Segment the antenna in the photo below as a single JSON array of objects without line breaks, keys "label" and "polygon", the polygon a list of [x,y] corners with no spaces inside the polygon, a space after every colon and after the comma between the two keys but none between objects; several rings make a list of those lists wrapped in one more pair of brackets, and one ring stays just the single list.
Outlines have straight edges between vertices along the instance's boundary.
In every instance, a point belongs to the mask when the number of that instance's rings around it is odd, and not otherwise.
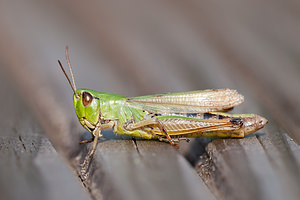
[{"label": "antenna", "polygon": [[68,46],[66,46],[66,57],[68,65],[71,75],[74,87],[75,91],[77,90],[75,82],[74,76],[70,62],[68,51]]},{"label": "antenna", "polygon": [[68,65],[71,75],[73,83],[73,86],[72,84],[69,77],[68,76],[64,69],[62,64],[61,63],[59,59],[58,62],[62,70],[70,85],[73,91],[77,98],[78,96],[78,94],[76,94],[76,89],[77,91],[75,81],[72,69],[70,62],[70,60],[68,54],[68,46],[66,46],[66,57],[68,64]]}]

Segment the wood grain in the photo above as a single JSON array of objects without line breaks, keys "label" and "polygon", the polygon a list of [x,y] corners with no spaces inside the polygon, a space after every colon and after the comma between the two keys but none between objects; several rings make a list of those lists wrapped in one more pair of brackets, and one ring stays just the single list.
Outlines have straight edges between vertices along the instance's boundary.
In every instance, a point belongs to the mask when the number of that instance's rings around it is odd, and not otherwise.
[{"label": "wood grain", "polygon": [[[25,2],[5,0],[0,8],[0,109],[0,184],[1,196],[6,199],[201,199],[298,199],[300,180],[299,121],[300,117],[299,72],[299,4],[295,1],[225,1],[156,1],[137,0],[107,1],[44,1],[30,0]],[[91,148],[91,144],[79,145],[79,141],[90,136],[78,123],[72,106],[72,92],[57,64],[57,58],[64,64],[64,46],[69,44],[71,61],[78,87],[88,88],[131,96],[214,88],[228,88],[235,89],[245,96],[245,102],[235,109],[233,113],[255,113],[267,118],[270,122],[264,129],[243,139],[196,138],[189,143],[181,142],[179,151],[167,144],[156,141],[135,140],[129,137],[117,136],[110,130],[104,131],[104,138],[99,142],[88,180],[83,182],[78,176],[80,172],[80,162]]]},{"label": "wood grain", "polygon": [[13,83],[5,75],[1,68],[0,77],[0,89],[3,94],[0,99],[1,108],[0,117],[0,125],[1,129],[0,136],[0,178],[1,198],[6,199],[89,199],[89,195],[84,190],[80,182],[68,166],[63,157],[58,154],[50,142],[45,136],[41,127],[29,108],[23,101],[21,96],[17,94],[14,87],[12,87]]}]

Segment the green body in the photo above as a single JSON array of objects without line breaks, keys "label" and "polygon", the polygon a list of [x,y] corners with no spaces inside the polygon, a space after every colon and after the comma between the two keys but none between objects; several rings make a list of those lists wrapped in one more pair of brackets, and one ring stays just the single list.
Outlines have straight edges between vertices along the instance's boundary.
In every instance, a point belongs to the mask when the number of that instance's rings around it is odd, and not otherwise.
[{"label": "green body", "polygon": [[92,104],[88,107],[84,107],[81,100],[77,101],[74,94],[74,105],[76,113],[80,122],[87,130],[92,131],[84,125],[83,117],[85,117],[91,124],[96,125],[100,118],[101,117],[103,121],[115,121],[116,125],[113,129],[115,133],[119,134],[123,134],[137,137],[141,137],[149,139],[153,139],[153,135],[150,135],[140,130],[128,131],[123,129],[121,125],[129,120],[134,119],[139,121],[143,119],[145,114],[143,110],[127,106],[126,104],[126,100],[128,97],[116,94],[109,93],[103,92],[99,92],[88,89],[79,89],[75,92],[79,94],[86,90],[95,97],[99,99],[94,98]]},{"label": "green body", "polygon": [[[210,112],[203,112],[193,105],[189,105],[187,99],[182,98],[179,103],[183,102],[185,105],[179,107],[176,97],[194,96],[203,93],[204,97],[208,90],[188,92],[157,95],[150,95],[138,97],[129,97],[116,94],[95,91],[88,89],[78,89],[74,95],[74,105],[76,113],[81,124],[89,131],[93,133],[94,128],[98,125],[112,124],[110,127],[115,133],[148,139],[156,139],[165,134],[157,127],[150,124],[137,128],[129,130],[125,127],[130,124],[134,124],[156,118],[166,127],[168,134],[172,137],[191,137],[208,136],[231,137],[243,137],[261,128],[264,122],[260,116],[253,114],[229,114],[221,112],[213,112],[221,110],[221,111],[230,109],[233,106],[218,108],[214,105]],[[92,100],[88,106],[84,106],[82,97],[85,92],[92,96]],[[167,98],[166,101],[173,101],[174,95],[176,102],[172,104],[166,104],[159,99]],[[168,98],[171,94],[172,100]],[[192,128],[182,128],[188,126]]]}]

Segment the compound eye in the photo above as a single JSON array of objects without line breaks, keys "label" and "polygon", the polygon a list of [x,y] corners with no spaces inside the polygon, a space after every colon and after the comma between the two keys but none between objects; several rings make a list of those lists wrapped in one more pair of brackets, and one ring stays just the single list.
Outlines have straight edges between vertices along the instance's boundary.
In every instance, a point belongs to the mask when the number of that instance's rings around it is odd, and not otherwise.
[{"label": "compound eye", "polygon": [[243,125],[243,120],[241,118],[235,117],[237,118],[233,118],[229,121],[234,125],[241,126]]},{"label": "compound eye", "polygon": [[87,92],[83,92],[82,95],[82,102],[85,107],[89,106],[91,103],[93,99],[93,96],[89,93]]}]

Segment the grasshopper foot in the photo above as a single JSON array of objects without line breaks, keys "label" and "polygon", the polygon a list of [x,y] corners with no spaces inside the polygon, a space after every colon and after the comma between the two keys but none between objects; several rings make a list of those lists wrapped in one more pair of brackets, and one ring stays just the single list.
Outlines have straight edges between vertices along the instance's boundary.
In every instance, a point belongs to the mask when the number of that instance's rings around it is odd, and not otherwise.
[{"label": "grasshopper foot", "polygon": [[175,143],[176,141],[177,143],[181,141],[182,140],[183,140],[189,143],[190,141],[190,139],[188,138],[177,138],[173,139]]},{"label": "grasshopper foot", "polygon": [[172,139],[171,143],[169,139],[162,136],[161,135],[158,139],[159,141],[169,143],[173,146],[174,146],[178,149],[179,149],[179,145],[175,143],[178,143],[180,141],[176,139],[174,139],[176,140]]},{"label": "grasshopper foot", "polygon": [[[98,138],[102,136],[101,134],[101,130],[98,126],[93,133],[94,137],[92,139],[93,143],[92,148],[89,154],[85,157],[84,161],[81,165],[81,171],[82,177],[85,181],[88,177],[88,170],[92,159],[96,150],[98,139]],[[81,141],[84,142],[86,141]]]},{"label": "grasshopper foot", "polygon": [[166,138],[162,136],[161,135],[158,139],[159,141],[168,143],[172,144],[172,146],[176,146],[179,150],[179,146],[176,144],[174,143],[178,143],[182,140],[187,141],[185,142],[190,142],[190,139],[188,138],[172,138],[173,143],[170,143],[170,141]]},{"label": "grasshopper foot", "polygon": [[90,162],[89,158],[87,156],[84,161],[80,166],[81,169],[80,170],[81,177],[83,180],[87,180],[88,176],[88,170]]},{"label": "grasshopper foot", "polygon": [[94,138],[88,140],[84,140],[79,143],[80,144],[90,143],[93,142]]},{"label": "grasshopper foot", "polygon": [[[79,144],[81,144],[90,143],[94,141],[95,137],[96,136],[92,135],[93,137],[90,139],[81,141]],[[100,134],[99,135],[98,137],[102,137],[104,135]]]}]

